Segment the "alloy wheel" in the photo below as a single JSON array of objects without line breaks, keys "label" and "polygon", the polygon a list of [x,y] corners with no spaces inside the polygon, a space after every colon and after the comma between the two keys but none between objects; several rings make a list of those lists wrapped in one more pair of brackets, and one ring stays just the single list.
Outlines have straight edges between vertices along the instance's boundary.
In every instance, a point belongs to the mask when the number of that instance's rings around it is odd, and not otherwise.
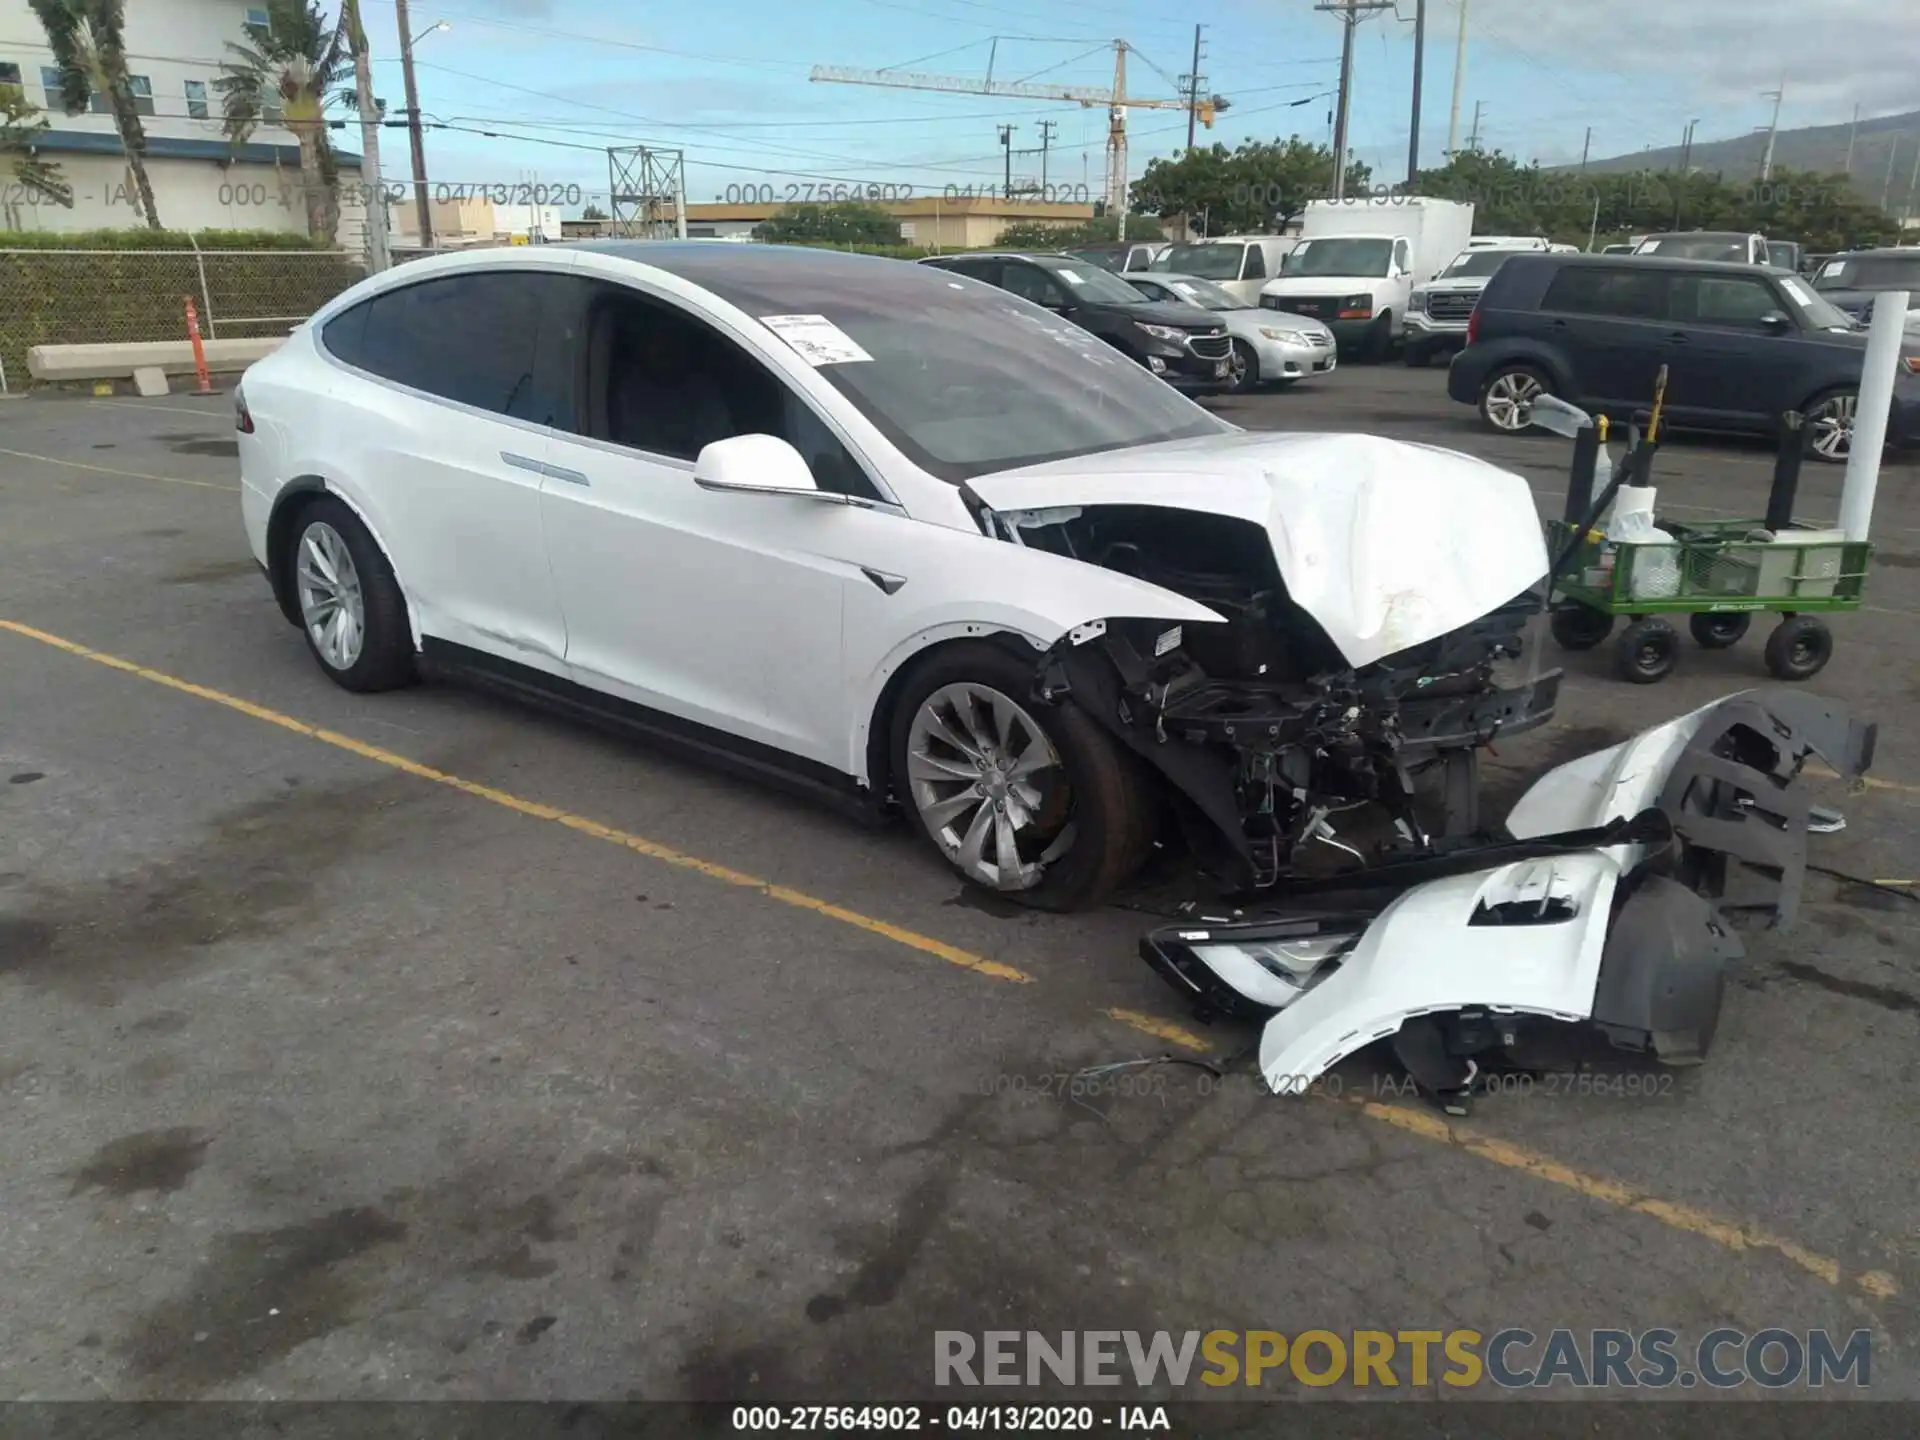
[{"label": "alloy wheel", "polygon": [[1838,461],[1849,457],[1858,399],[1852,394],[1834,395],[1816,407],[1808,418],[1811,425],[1811,445],[1814,451],[1825,459]]},{"label": "alloy wheel", "polygon": [[1070,793],[1060,755],[1037,723],[1012,698],[982,683],[963,681],[942,686],[926,697],[912,719],[906,749],[908,790],[923,824],[950,862],[976,883],[1001,891],[1029,890],[1040,882],[1047,867],[1066,853],[1074,841]]},{"label": "alloy wheel", "polygon": [[360,578],[344,539],[331,525],[318,520],[301,534],[296,571],[297,597],[304,624],[320,656],[329,667],[341,671],[350,670],[360,657],[365,639],[365,607]]},{"label": "alloy wheel", "polygon": [[1498,430],[1516,432],[1525,429],[1530,422],[1532,402],[1544,394],[1544,387],[1531,375],[1518,371],[1508,371],[1497,376],[1488,386],[1483,407],[1488,419]]}]

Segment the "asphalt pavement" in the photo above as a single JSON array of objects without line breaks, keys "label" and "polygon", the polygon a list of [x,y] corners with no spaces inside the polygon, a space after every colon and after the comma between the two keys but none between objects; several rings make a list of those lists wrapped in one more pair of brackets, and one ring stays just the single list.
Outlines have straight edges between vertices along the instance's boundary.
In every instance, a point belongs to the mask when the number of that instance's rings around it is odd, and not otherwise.
[{"label": "asphalt pavement", "polygon": [[[1141,915],[1037,916],[967,892],[901,827],[876,829],[511,704],[445,686],[360,698],[330,685],[271,601],[242,538],[229,402],[52,395],[0,403],[0,1234],[0,1392],[11,1398],[633,1398],[882,1400],[930,1394],[935,1331],[1673,1328],[1872,1330],[1874,1394],[1920,1399],[1914,903],[1893,892],[1815,875],[1795,929],[1752,937],[1706,1065],[1672,1072],[1594,1061],[1635,1086],[1566,1082],[1482,1099],[1464,1123],[1399,1092],[1376,1056],[1342,1068],[1339,1095],[1278,1099],[1246,1067],[1251,1028],[1198,1024],[1135,955]],[[1836,621],[1838,653],[1813,686],[1882,725],[1872,784],[1853,796],[1822,782],[1849,825],[1815,843],[1819,864],[1862,879],[1920,880],[1920,741],[1905,720],[1920,691],[1920,468],[1900,462],[1882,475],[1870,604]],[[1557,514],[1567,442],[1490,436],[1444,395],[1444,372],[1352,366],[1292,390],[1214,404],[1250,428],[1355,429],[1468,450],[1520,471]],[[1671,680],[1642,688],[1612,678],[1604,652],[1550,656],[1570,673],[1556,724],[1499,746],[1489,774],[1505,799],[1535,770],[1765,680],[1759,630],[1728,652],[1688,648]],[[1765,444],[1681,437],[1661,455],[1662,503],[1681,513],[1759,514],[1771,463]],[[1085,1068],[1164,1055],[1231,1062],[1224,1080],[1190,1064],[1141,1067],[1089,1088],[1061,1080]],[[1802,484],[1802,513],[1831,512],[1840,474],[1817,468]]]}]

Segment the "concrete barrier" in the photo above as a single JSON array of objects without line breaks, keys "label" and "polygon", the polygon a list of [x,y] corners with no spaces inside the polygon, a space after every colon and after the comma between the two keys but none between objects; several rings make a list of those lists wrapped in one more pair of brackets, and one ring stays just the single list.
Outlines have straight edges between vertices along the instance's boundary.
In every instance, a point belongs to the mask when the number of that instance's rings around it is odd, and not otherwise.
[{"label": "concrete barrier", "polygon": [[[137,370],[154,369],[166,375],[194,375],[195,369],[191,343],[183,338],[179,341],[35,345],[28,349],[28,370],[35,379],[55,381],[132,378]],[[274,351],[285,340],[285,335],[254,338],[204,340],[207,365],[211,372],[238,372]]]}]

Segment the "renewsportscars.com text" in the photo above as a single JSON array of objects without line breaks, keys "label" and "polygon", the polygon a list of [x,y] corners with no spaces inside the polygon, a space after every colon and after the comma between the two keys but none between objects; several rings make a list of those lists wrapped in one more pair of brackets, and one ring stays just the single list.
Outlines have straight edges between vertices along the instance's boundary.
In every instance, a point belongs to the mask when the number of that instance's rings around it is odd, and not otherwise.
[{"label": "renewsportscars.com text", "polygon": [[1869,1387],[1871,1379],[1871,1332],[1858,1329],[1841,1338],[1826,1330],[1716,1329],[1687,1344],[1674,1330],[1554,1329],[1544,1335],[1509,1327],[1487,1334],[1475,1330],[1231,1331],[934,1332],[934,1378],[936,1386],[1088,1386],[1327,1387],[1386,1388],[1438,1384],[1455,1387],[1618,1389],[1622,1388]]}]

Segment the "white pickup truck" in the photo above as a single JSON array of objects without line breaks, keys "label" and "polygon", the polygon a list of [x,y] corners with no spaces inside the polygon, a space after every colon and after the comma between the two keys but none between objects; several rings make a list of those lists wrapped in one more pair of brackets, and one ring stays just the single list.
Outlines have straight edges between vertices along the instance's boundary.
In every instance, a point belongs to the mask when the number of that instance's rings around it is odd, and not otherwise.
[{"label": "white pickup truck", "polygon": [[1383,359],[1404,339],[1406,315],[1413,288],[1435,277],[1472,239],[1473,205],[1419,196],[1374,195],[1352,201],[1313,201],[1306,207],[1298,242],[1286,258],[1281,275],[1260,289],[1260,306],[1310,316],[1329,325],[1340,343],[1371,359]]}]

